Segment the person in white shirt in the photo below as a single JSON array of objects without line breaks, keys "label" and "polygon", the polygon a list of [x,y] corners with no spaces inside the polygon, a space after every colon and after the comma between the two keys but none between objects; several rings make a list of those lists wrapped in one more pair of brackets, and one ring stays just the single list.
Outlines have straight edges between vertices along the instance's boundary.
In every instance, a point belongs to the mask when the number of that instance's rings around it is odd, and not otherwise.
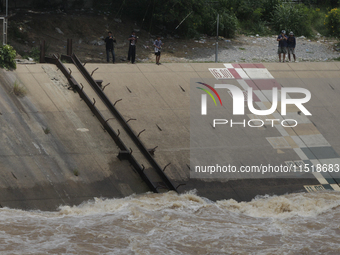
[{"label": "person in white shirt", "polygon": [[159,63],[160,58],[161,54],[161,48],[164,44],[160,39],[160,37],[158,36],[154,43],[155,50],[156,60],[156,64],[159,65],[162,63]]}]

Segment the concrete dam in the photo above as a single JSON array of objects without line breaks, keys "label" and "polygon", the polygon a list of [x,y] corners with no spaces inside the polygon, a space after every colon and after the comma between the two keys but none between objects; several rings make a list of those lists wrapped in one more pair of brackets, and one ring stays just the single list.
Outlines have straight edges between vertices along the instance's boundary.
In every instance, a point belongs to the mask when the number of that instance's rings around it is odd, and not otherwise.
[{"label": "concrete dam", "polygon": [[[198,195],[212,200],[229,199],[248,201],[259,195],[278,195],[294,192],[311,192],[321,190],[339,190],[339,173],[334,169],[340,162],[340,138],[338,134],[340,119],[338,115],[340,90],[340,63],[335,62],[319,63],[275,63],[253,64],[196,63],[166,63],[159,66],[152,64],[89,64],[61,63],[62,67],[51,63],[31,64],[18,64],[15,71],[0,70],[0,206],[24,209],[56,210],[59,205],[77,205],[94,197],[115,198],[148,192],[167,192],[171,190],[181,193],[196,189]],[[304,164],[315,167],[325,165],[333,171],[317,171],[281,178],[274,176],[263,178],[235,175],[229,178],[194,176],[191,158],[191,148],[198,149],[204,154],[208,154],[210,147],[203,143],[196,147],[190,136],[192,122],[190,114],[192,86],[193,81],[204,83],[228,83],[243,89],[252,86],[254,93],[253,101],[260,107],[269,105],[266,100],[269,90],[275,87],[301,87],[311,92],[311,100],[304,105],[313,115],[306,116],[292,106],[287,108],[287,116],[300,122],[296,127],[248,128],[237,127],[228,130],[228,144],[219,151],[219,155],[236,167],[265,164],[279,165]],[[229,119],[232,114],[232,98],[226,92],[223,100],[223,110],[228,111]],[[17,97],[13,92],[14,85],[24,87],[27,94],[23,97]],[[273,115],[275,119],[280,119],[281,110],[279,106]],[[247,119],[259,119],[246,111]],[[209,126],[196,125],[208,133]],[[209,110],[214,109],[208,101]],[[85,77],[83,68],[89,74]],[[114,111],[107,108],[109,103]]]}]

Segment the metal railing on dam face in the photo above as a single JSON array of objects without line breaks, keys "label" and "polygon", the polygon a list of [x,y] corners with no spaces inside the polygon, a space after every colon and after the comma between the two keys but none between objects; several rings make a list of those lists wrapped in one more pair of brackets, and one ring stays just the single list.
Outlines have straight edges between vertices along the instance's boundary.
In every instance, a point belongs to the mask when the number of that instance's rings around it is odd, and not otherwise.
[{"label": "metal railing on dam face", "polygon": [[74,64],[102,101],[112,114],[117,120],[119,124],[125,131],[147,161],[151,167],[151,171],[158,176],[162,183],[152,181],[152,178],[145,173],[145,168],[141,166],[133,156],[132,151],[128,149],[119,136],[112,128],[104,118],[95,105],[95,99],[91,100],[85,93],[82,85],[80,86],[71,74],[71,70],[68,70],[59,59],[55,56],[52,58],[45,58],[46,62],[56,64],[57,66],[67,78],[73,88],[78,92],[80,96],[86,103],[97,118],[116,143],[121,150],[118,156],[119,159],[127,159],[137,171],[142,178],[153,192],[159,192],[159,188],[167,190],[171,190],[178,191],[173,184],[165,174],[163,169],[158,164],[136,134],[134,132],[128,123],[104,93],[102,89],[89,73],[74,53],[72,56],[62,56],[62,58]]},{"label": "metal railing on dam face", "polygon": [[87,95],[84,90],[73,77],[70,72],[58,58],[55,54],[53,58],[46,57],[45,60],[48,63],[55,64],[68,80],[72,88],[79,94],[81,98],[87,105],[100,122],[104,128],[114,141],[121,151],[118,156],[119,160],[127,159],[130,163],[138,173],[142,179],[148,186],[153,192],[158,192],[157,188],[144,173],[144,169],[137,161],[116,132],[112,128],[108,123],[95,105],[95,101],[92,101]]},{"label": "metal railing on dam face", "polygon": [[121,125],[128,134],[133,141],[141,152],[157,173],[161,178],[164,183],[169,190],[176,190],[175,186],[171,182],[166,175],[163,170],[154,159],[139,138],[134,132],[128,123],[108,98],[96,82],[83,65],[75,54],[72,54],[72,60],[82,74],[97,94],[102,100],[106,106],[110,111],[117,119]]}]

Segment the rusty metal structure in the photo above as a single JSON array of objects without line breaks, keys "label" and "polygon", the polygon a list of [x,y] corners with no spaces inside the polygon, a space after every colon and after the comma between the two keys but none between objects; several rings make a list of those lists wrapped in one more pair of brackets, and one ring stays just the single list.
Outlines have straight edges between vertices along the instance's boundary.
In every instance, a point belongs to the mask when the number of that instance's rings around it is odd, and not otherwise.
[{"label": "rusty metal structure", "polygon": [[[114,104],[110,100],[104,93],[104,88],[110,84],[102,86],[102,80],[95,80],[92,76],[96,69],[90,74],[85,67],[86,63],[82,64],[78,57],[72,53],[72,40],[69,39],[67,43],[67,55],[62,55],[60,58],[54,54],[53,57],[44,57],[45,47],[44,42],[41,42],[41,56],[40,61],[55,64],[68,80],[70,84],[70,88],[77,92],[91,110],[106,131],[115,142],[120,149],[120,153],[116,156],[121,160],[128,160],[130,163],[138,173],[143,181],[147,184],[151,191],[156,193],[166,191],[173,190],[177,192],[177,189],[164,172],[166,168],[170,163],[163,168],[160,167],[153,157],[156,147],[148,150],[139,137],[144,130],[136,134],[128,123],[131,119],[127,120],[126,121],[114,105],[122,99],[118,99]],[[120,125],[114,128],[118,130],[118,133],[114,130],[108,122],[112,118],[105,119],[99,110],[96,106],[96,101],[89,98],[86,93],[83,85],[78,83],[72,75],[72,71],[66,68],[62,61],[74,64],[114,117]],[[132,149],[127,147],[124,142],[120,137],[120,130],[124,130],[146,160],[150,166],[146,169],[144,165],[139,163],[133,155]]]}]

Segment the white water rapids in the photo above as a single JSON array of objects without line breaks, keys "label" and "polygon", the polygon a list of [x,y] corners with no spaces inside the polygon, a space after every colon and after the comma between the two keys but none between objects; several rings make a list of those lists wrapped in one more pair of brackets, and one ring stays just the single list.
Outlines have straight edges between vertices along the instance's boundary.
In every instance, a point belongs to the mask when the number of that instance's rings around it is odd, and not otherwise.
[{"label": "white water rapids", "polygon": [[58,212],[26,211],[4,208],[0,209],[0,254],[164,254],[324,254],[340,254],[340,192],[301,193],[279,196],[271,196],[259,197],[250,202],[237,202],[233,200],[224,200],[213,202],[198,196],[193,192],[180,195],[170,192],[163,194],[153,194],[135,195],[120,199],[97,199],[73,207],[61,206]]}]

